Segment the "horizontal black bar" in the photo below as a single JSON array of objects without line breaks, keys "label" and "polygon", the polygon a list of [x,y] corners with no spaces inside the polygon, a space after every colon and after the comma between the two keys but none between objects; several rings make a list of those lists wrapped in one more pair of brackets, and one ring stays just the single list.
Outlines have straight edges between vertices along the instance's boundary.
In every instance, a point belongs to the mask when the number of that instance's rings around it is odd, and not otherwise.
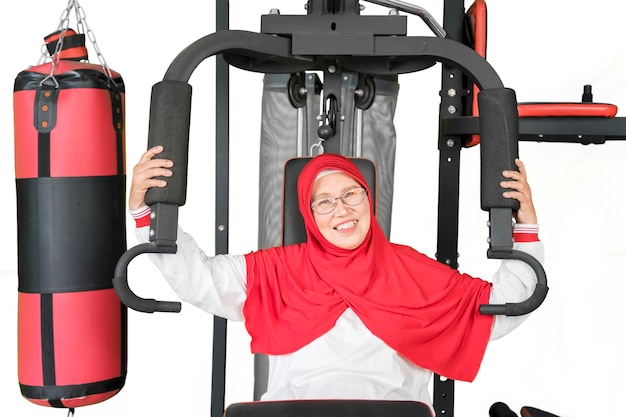
[{"label": "horizontal black bar", "polygon": [[[601,144],[608,140],[626,140],[626,118],[616,117],[612,118],[594,117],[577,117],[527,117],[519,119],[519,141],[551,142],[563,142],[587,144]],[[453,136],[479,134],[479,117],[464,116],[463,117],[445,118],[441,120],[442,134]]]},{"label": "horizontal black bar", "polygon": [[528,117],[526,118],[520,118],[520,140],[535,141],[542,141],[586,143],[604,143],[605,140],[626,140],[626,118],[616,117],[612,118],[596,117]]},{"label": "horizontal black bar", "polygon": [[403,36],[407,35],[407,20],[406,16],[380,16],[330,15],[316,16],[313,20],[310,16],[296,15],[265,15],[261,17],[261,32],[268,34],[289,35],[299,33],[343,33],[347,34],[366,33],[378,35]]}]

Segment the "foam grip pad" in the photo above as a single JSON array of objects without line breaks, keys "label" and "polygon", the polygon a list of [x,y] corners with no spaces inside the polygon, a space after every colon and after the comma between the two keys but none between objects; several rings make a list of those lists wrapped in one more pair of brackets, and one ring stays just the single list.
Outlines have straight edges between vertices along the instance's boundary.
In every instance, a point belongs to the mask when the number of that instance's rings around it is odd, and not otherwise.
[{"label": "foam grip pad", "polygon": [[481,208],[486,211],[492,208],[510,208],[516,211],[519,207],[519,202],[514,199],[506,198],[502,196],[504,189],[500,186],[500,182],[505,179],[502,175],[502,170],[518,170],[514,160],[518,155],[518,145],[519,123],[515,93],[512,89],[504,88],[485,89],[478,94],[479,111],[481,171]]},{"label": "foam grip pad", "polygon": [[188,160],[191,100],[192,87],[185,82],[170,80],[165,80],[154,85],[152,91],[149,123],[148,148],[159,145],[163,145],[164,151],[155,157],[173,160],[172,177],[158,177],[167,181],[168,185],[162,188],[155,187],[148,190],[145,200],[146,204],[163,203],[175,204],[181,206],[185,204],[187,187]]}]

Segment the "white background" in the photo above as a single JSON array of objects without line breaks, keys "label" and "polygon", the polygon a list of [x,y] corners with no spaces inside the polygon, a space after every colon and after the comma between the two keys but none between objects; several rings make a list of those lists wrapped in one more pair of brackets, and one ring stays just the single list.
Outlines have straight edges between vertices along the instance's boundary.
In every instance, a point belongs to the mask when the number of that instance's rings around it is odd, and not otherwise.
[{"label": "white background", "polygon": [[[527,165],[547,254],[546,267],[550,289],[546,303],[512,334],[490,345],[475,383],[457,383],[456,416],[486,416],[492,402],[505,401],[516,411],[528,404],[562,416],[619,415],[626,386],[626,343],[623,338],[626,246],[621,242],[626,231],[623,220],[625,141],[611,141],[602,145],[520,143],[520,156]],[[513,2],[492,0],[489,5],[489,60],[507,86],[516,90],[518,101],[579,101],[584,84],[593,84],[594,100],[626,107],[626,49],[623,32],[623,15],[612,0],[532,0]],[[126,385],[118,395],[100,404],[76,409],[77,416],[209,416],[210,401],[212,317],[186,304],[180,314],[145,314],[129,311],[129,365]],[[214,31],[214,2],[189,0],[140,2],[83,0],[81,4],[109,67],[121,73],[126,85],[127,170],[128,174],[146,147],[151,86],[161,80],[172,59],[188,44]],[[56,30],[66,1],[33,1],[4,3],[0,106],[0,182],[4,202],[0,207],[2,227],[0,274],[1,313],[0,397],[4,416],[64,416],[68,412],[34,405],[21,397],[17,379],[17,243],[13,148],[12,91],[15,75],[38,62],[44,36]],[[440,66],[402,77],[396,117],[398,145],[392,239],[434,256],[436,240],[437,140]],[[242,254],[257,247],[256,216],[262,75],[231,69],[231,215],[230,252]],[[183,227],[192,231],[208,253],[213,253],[214,61],[210,58],[195,71],[189,83],[194,87],[187,204],[179,210]],[[459,257],[461,271],[489,278],[498,262],[486,259],[486,213],[479,208],[478,147],[462,151],[462,182]],[[252,399],[252,362],[246,333],[239,322],[229,325],[226,403]],[[304,14],[304,1],[269,0],[249,1],[231,0],[231,28],[259,32],[260,16],[276,6],[284,14]],[[171,300],[175,297],[148,260],[140,257],[130,264],[131,288],[144,297]],[[420,3],[442,23],[443,0],[425,0]],[[431,35],[418,17],[409,17],[409,35]],[[132,220],[128,219],[129,247],[135,245]],[[381,14],[381,8],[367,3],[366,14]],[[98,61],[91,48],[91,62]]]}]

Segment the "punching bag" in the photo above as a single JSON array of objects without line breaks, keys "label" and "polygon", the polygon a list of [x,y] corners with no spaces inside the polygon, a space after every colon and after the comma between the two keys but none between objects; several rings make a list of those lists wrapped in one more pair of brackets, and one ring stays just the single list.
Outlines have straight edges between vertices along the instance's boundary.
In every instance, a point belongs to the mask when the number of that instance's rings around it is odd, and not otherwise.
[{"label": "punching bag", "polygon": [[[69,29],[45,37],[48,48],[56,53],[51,62],[31,67],[19,73],[14,84],[14,127],[18,238],[18,376],[22,396],[33,403],[44,406],[71,409],[101,402],[115,395],[125,385],[127,350],[127,311],[113,289],[112,280],[117,259],[126,251],[124,129],[124,85],[121,76],[104,66],[85,62],[84,37]],[[60,39],[64,48],[55,46]]]}]

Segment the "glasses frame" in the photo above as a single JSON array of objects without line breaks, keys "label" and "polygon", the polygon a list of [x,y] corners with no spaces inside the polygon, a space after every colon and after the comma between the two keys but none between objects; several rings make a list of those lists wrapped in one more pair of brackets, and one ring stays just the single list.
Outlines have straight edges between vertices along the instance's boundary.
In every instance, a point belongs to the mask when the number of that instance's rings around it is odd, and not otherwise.
[{"label": "glasses frame", "polygon": [[[347,206],[354,207],[362,204],[367,196],[367,190],[363,187],[352,187],[344,192],[339,196],[335,197],[329,196],[324,196],[316,198],[310,205],[311,210],[316,213],[320,215],[324,215],[332,213],[335,209],[337,205],[337,201],[340,200]],[[316,210],[314,207],[315,202],[323,199],[332,200],[332,205],[331,209],[327,212],[322,213]],[[362,190],[362,199],[358,203],[354,204],[349,204],[344,198],[347,194],[355,190]]]}]

